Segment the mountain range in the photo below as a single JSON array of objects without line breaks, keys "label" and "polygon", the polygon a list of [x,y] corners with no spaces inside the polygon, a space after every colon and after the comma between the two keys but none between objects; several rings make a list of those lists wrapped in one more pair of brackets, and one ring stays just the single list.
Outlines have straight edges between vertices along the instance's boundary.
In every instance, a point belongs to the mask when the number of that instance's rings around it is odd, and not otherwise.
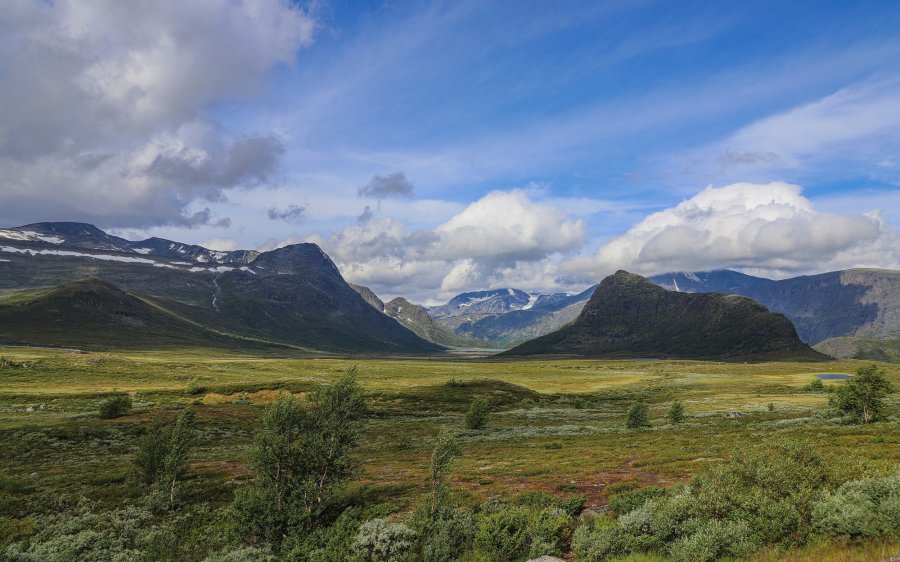
[{"label": "mountain range", "polygon": [[[93,347],[102,347],[116,343],[103,335],[121,329],[164,325],[163,318],[195,333],[210,344],[222,343],[222,336],[232,343],[252,341],[258,344],[342,353],[431,353],[443,347],[423,339],[383,313],[379,313],[345,282],[332,260],[314,244],[295,244],[267,252],[243,251],[221,252],[156,238],[135,242],[112,236],[92,226],[78,223],[39,223],[0,231],[0,315],[4,327],[0,332],[0,343],[23,343],[43,345],[82,345],[84,330],[74,320],[92,310],[99,325],[89,324],[99,336],[90,340]],[[62,296],[85,305],[68,316],[55,314]],[[57,322],[59,329],[50,332],[18,329],[33,324],[40,318]]]},{"label": "mountain range", "polygon": [[[180,341],[211,346],[271,346],[340,353],[433,353],[448,347],[512,348],[583,322],[583,312],[597,289],[595,285],[578,294],[542,294],[507,288],[461,293],[440,306],[424,307],[399,297],[386,303],[368,288],[347,283],[329,257],[315,244],[295,244],[267,252],[247,250],[220,251],[158,238],[130,242],[83,223],[40,223],[0,230],[0,343],[105,347],[128,341],[171,346]],[[650,280],[674,294],[715,293],[745,296],[789,318],[802,341],[834,356],[896,360],[900,342],[900,271],[855,269],[774,281],[728,270],[657,275]],[[645,290],[644,297],[657,297]]]},{"label": "mountain range", "polygon": [[678,273],[655,276],[652,280],[667,289],[684,292],[717,292],[742,295],[753,299],[775,312],[783,313],[793,322],[802,340],[812,345],[818,344],[830,338],[850,336],[871,339],[900,339],[900,271],[872,269],[850,269],[846,270],[779,280],[771,280],[726,270],[696,273]]},{"label": "mountain range", "polygon": [[750,298],[719,293],[685,293],[667,290],[643,277],[623,271],[619,271],[602,281],[574,322],[556,331],[524,343],[502,354],[509,356],[526,356],[539,355],[638,358],[720,359],[727,360],[770,360],[774,359],[819,360],[826,358],[801,342],[790,320],[783,315],[771,312]]}]

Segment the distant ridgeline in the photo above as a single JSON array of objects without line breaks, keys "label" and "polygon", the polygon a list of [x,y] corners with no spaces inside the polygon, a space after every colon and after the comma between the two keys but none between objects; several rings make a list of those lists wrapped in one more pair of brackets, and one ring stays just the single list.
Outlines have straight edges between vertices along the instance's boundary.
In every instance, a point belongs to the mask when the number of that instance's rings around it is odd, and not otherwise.
[{"label": "distant ridgeline", "polygon": [[[387,303],[366,287],[346,283],[332,261],[315,244],[298,244],[271,251],[219,251],[157,238],[130,242],[83,223],[40,223],[0,230],[0,343],[85,347],[144,347],[165,345],[280,346],[339,353],[427,353],[441,350],[442,346],[510,348],[564,329],[570,334],[576,324],[584,327],[583,313],[598,285],[575,295],[531,293],[512,288],[462,293],[443,305],[427,308],[399,297]],[[650,279],[673,294],[720,293],[745,296],[789,318],[801,340],[832,356],[897,360],[900,343],[900,271],[856,269],[775,281],[728,271],[664,274]],[[695,299],[716,305],[683,313],[698,325],[713,325],[726,298]],[[604,307],[605,322],[628,324],[630,310]],[[733,350],[700,349],[692,342],[689,355],[700,357],[732,356]],[[704,338],[713,348],[723,343],[691,327],[691,338]],[[687,330],[678,316],[655,319]],[[677,298],[678,307],[696,301]],[[771,319],[759,326],[784,324]],[[519,347],[516,354],[537,344]],[[639,352],[621,349],[625,356]]]},{"label": "distant ridgeline", "polygon": [[100,348],[107,347],[141,348],[177,345],[246,346],[281,346],[340,353],[424,353],[438,351],[442,347],[421,338],[386,315],[375,310],[346,283],[332,261],[314,244],[296,244],[268,252],[243,251],[221,252],[156,238],[134,242],[110,235],[90,225],[77,223],[40,223],[0,231],[0,343]]},{"label": "distant ridgeline", "polygon": [[770,312],[763,306],[749,298],[715,293],[682,293],[667,290],[640,276],[621,271],[603,280],[575,321],[559,330],[520,345],[504,353],[509,356],[547,355],[625,358],[664,358],[750,360],[790,359],[795,360],[820,360],[826,358],[801,342],[791,322],[783,315]]}]

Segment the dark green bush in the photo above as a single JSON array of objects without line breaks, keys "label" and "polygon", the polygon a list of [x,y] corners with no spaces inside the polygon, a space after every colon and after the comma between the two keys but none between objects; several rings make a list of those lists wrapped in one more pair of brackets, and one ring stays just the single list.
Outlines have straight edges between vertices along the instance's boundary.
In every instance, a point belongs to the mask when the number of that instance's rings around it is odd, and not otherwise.
[{"label": "dark green bush", "polygon": [[650,427],[648,408],[646,404],[641,399],[631,405],[626,415],[626,427],[630,429],[634,429]]},{"label": "dark green bush", "polygon": [[676,400],[672,405],[670,409],[667,414],[667,417],[670,423],[674,424],[678,424],[683,422],[685,418],[685,413],[684,408],[680,400]]},{"label": "dark green bush", "polygon": [[632,490],[619,493],[612,496],[609,505],[610,509],[621,515],[629,512],[643,505],[647,500],[665,495],[667,490],[663,488],[653,486],[636,490]]},{"label": "dark green bush", "polygon": [[812,381],[803,387],[803,392],[825,392],[825,386],[822,381],[818,378],[814,378]]},{"label": "dark green bush", "polygon": [[490,403],[488,399],[484,397],[477,397],[472,403],[464,418],[464,424],[467,429],[476,430],[482,429],[485,426],[490,408]]},{"label": "dark green bush", "polygon": [[111,419],[123,416],[129,411],[132,406],[132,402],[130,397],[126,395],[121,395],[110,398],[103,402],[100,407],[100,418],[105,419]]},{"label": "dark green bush", "polygon": [[530,549],[529,522],[529,513],[525,508],[514,506],[505,506],[485,515],[480,518],[474,538],[474,546],[476,550],[498,562],[511,562],[520,560],[529,554]]}]

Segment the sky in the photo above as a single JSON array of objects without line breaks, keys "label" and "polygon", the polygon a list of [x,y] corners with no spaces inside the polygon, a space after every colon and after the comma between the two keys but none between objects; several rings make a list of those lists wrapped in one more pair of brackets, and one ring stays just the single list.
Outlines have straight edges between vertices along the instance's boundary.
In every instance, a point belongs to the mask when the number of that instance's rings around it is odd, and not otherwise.
[{"label": "sky", "polygon": [[506,287],[535,291],[579,291],[620,268],[644,274],[729,268],[774,278],[856,267],[900,268],[900,3],[878,2],[509,1],[402,2],[242,0],[7,0],[0,12],[0,227],[47,221],[84,221],[131,239],[158,236],[215,248],[268,250],[291,243],[316,242],[331,256],[348,280],[369,286],[383,297],[401,296],[432,305],[462,291]]}]

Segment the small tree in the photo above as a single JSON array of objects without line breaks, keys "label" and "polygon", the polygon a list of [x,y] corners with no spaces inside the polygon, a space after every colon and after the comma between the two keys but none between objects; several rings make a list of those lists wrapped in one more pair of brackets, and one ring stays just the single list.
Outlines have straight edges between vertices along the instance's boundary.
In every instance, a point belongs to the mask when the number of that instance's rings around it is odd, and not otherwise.
[{"label": "small tree", "polygon": [[180,414],[173,424],[167,424],[159,414],[153,421],[150,427],[140,441],[134,462],[144,483],[168,494],[170,505],[174,504],[177,482],[186,472],[189,453],[196,440],[195,415],[190,408]]},{"label": "small tree", "polygon": [[429,482],[431,489],[431,516],[435,515],[447,497],[449,492],[447,482],[452,464],[460,452],[458,445],[454,437],[447,429],[443,428],[437,438],[432,454]]},{"label": "small tree", "polygon": [[467,429],[477,430],[481,429],[485,426],[490,407],[490,404],[487,398],[483,397],[477,397],[472,403],[465,416],[464,422]]},{"label": "small tree", "polygon": [[806,392],[825,392],[826,389],[821,379],[817,378],[813,379],[806,385],[802,388]]},{"label": "small tree", "polygon": [[648,408],[643,400],[638,400],[632,404],[627,413],[626,418],[626,427],[630,429],[635,429],[639,428],[650,427],[648,412]]},{"label": "small tree", "polygon": [[678,424],[684,421],[685,416],[684,408],[680,400],[676,400],[672,405],[667,415],[669,422],[673,424]]},{"label": "small tree", "polygon": [[277,549],[290,534],[308,533],[320,527],[325,511],[331,505],[334,492],[339,484],[349,477],[353,469],[350,454],[357,444],[365,411],[364,394],[356,379],[356,369],[352,368],[334,384],[319,389],[298,402],[290,394],[281,394],[265,412],[261,430],[257,436],[257,449],[254,455],[256,476],[252,484],[239,490],[234,507],[238,521],[252,543],[269,543]]},{"label": "small tree", "polygon": [[851,415],[864,423],[868,423],[877,419],[884,409],[884,398],[893,391],[893,387],[884,376],[884,372],[875,364],[858,368],[856,377],[846,380],[844,384],[837,388],[830,398],[831,404],[840,412]]},{"label": "small tree", "polygon": [[121,395],[110,398],[102,403],[100,409],[100,417],[103,419],[110,419],[120,417],[126,414],[132,406],[132,402],[129,396],[125,395]]}]

